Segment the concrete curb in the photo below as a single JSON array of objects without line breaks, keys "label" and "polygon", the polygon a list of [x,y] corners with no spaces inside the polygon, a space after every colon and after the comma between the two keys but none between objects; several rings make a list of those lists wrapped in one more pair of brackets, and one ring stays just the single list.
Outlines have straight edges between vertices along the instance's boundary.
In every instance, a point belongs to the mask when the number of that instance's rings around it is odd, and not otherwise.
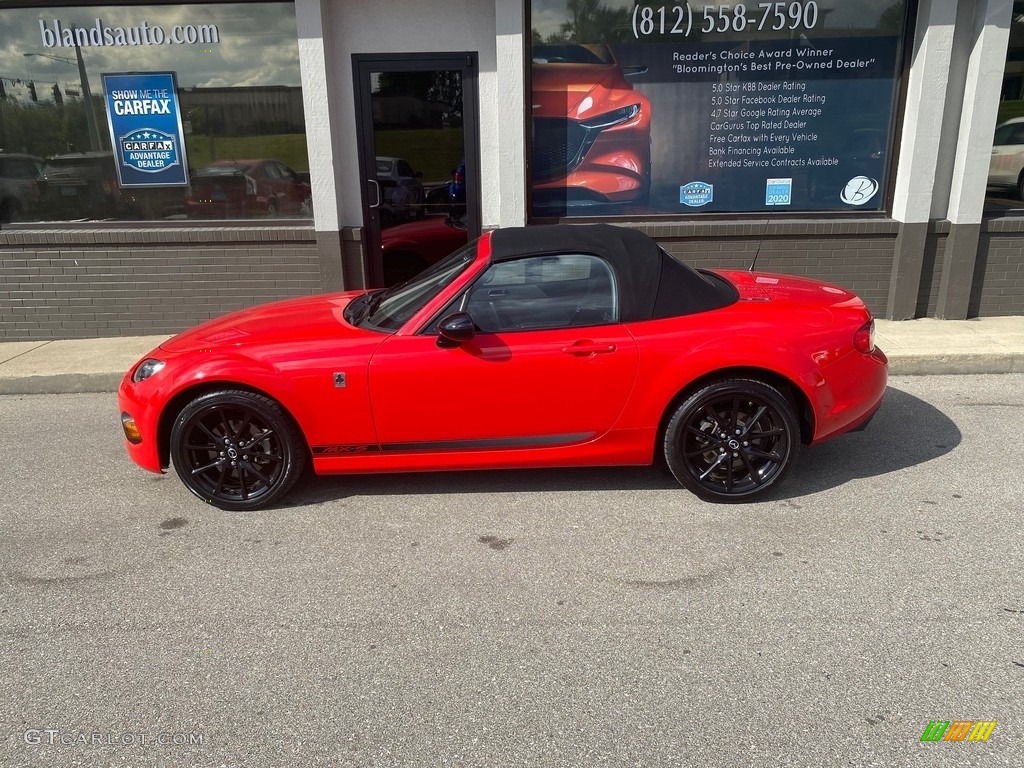
[{"label": "concrete curb", "polygon": [[[925,318],[911,321],[876,321],[876,342],[888,356],[891,376],[993,374],[1024,373],[1024,315],[952,321]],[[136,361],[166,340],[168,336],[143,336],[30,342],[0,342],[0,395],[70,394],[79,393],[115,393],[124,374]]]},{"label": "concrete curb", "polygon": [[0,378],[0,395],[45,395],[91,393],[116,393],[124,372],[118,373],[99,373],[81,374],[71,373],[27,376],[15,378]]},{"label": "concrete curb", "polygon": [[[901,353],[889,358],[889,376],[940,375],[974,375],[1024,373],[1024,353],[1003,353],[911,354]],[[69,373],[0,377],[0,395],[50,395],[92,393],[116,393],[125,371],[103,373]]]},{"label": "concrete curb", "polygon": [[908,354],[890,358],[889,376],[923,375],[964,375],[1024,373],[1024,355],[1017,353],[1001,353],[961,354]]}]

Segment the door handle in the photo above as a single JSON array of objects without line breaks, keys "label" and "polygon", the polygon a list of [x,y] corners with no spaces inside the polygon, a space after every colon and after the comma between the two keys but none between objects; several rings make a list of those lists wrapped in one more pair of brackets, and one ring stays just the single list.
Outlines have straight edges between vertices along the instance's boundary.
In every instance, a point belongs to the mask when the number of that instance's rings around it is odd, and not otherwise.
[{"label": "door handle", "polygon": [[577,356],[588,356],[598,354],[607,354],[616,351],[616,345],[612,344],[598,344],[591,342],[578,342],[572,345],[563,347],[561,351],[566,354]]},{"label": "door handle", "polygon": [[367,179],[368,184],[372,185],[375,193],[375,202],[369,203],[368,207],[372,209],[379,208],[381,203],[380,188],[378,181],[371,179]]}]

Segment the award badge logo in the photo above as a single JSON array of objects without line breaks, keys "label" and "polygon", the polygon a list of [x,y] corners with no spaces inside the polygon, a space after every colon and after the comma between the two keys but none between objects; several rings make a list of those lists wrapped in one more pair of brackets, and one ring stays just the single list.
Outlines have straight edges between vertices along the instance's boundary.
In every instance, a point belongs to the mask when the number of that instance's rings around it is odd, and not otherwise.
[{"label": "award badge logo", "polygon": [[713,197],[714,185],[701,181],[693,181],[679,187],[679,202],[690,207],[701,207],[713,201]]},{"label": "award badge logo", "polygon": [[174,135],[150,128],[137,130],[120,138],[119,143],[122,163],[141,172],[150,173],[158,173],[168,168],[179,164],[177,147]]},{"label": "award badge logo", "polygon": [[842,191],[840,197],[843,202],[850,205],[859,206],[866,204],[877,192],[880,185],[876,180],[865,176],[856,176],[848,181]]},{"label": "award badge logo", "polygon": [[792,201],[792,178],[769,178],[766,183],[765,205],[769,206],[782,205],[791,205]]}]

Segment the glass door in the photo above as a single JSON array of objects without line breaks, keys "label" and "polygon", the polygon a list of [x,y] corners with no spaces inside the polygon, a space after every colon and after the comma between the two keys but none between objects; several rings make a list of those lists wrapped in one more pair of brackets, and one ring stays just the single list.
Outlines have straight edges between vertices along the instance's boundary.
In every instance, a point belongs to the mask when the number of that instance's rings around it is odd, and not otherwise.
[{"label": "glass door", "polygon": [[371,287],[391,285],[408,279],[480,234],[476,53],[453,54],[353,54],[365,241],[368,257],[368,279]]}]

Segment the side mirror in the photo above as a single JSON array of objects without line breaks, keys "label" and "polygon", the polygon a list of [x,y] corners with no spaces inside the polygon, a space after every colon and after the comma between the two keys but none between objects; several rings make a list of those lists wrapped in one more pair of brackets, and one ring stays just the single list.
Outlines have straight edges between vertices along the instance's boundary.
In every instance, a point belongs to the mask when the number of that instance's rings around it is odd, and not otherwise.
[{"label": "side mirror", "polygon": [[438,346],[445,347],[456,347],[472,339],[475,332],[475,325],[470,315],[465,312],[456,312],[443,318],[438,324],[439,336],[437,342]]}]

